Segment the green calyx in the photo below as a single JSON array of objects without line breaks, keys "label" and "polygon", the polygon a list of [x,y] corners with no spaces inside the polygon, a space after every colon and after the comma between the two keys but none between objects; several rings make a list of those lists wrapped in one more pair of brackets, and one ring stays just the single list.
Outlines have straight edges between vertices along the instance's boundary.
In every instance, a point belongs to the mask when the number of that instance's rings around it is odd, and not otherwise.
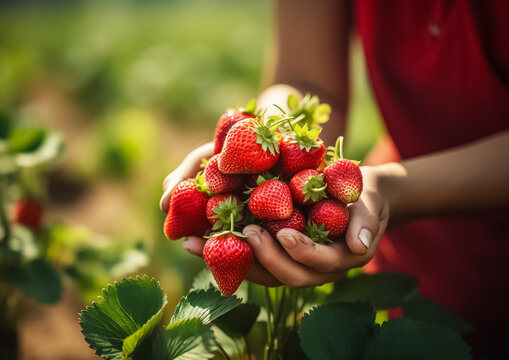
[{"label": "green calyx", "polygon": [[289,95],[287,101],[287,106],[290,111],[290,115],[296,118],[303,115],[299,124],[308,124],[312,128],[318,128],[329,120],[331,111],[331,107],[325,103],[320,103],[318,96],[312,96],[308,93],[300,100],[296,95]]},{"label": "green calyx", "polygon": [[203,192],[208,194],[206,195],[210,195],[210,192],[207,185],[206,185],[204,176],[203,175],[202,171],[199,171],[196,176],[195,179],[196,187],[198,191]]},{"label": "green calyx", "polygon": [[245,204],[238,204],[237,199],[231,196],[224,201],[220,201],[218,206],[216,206],[212,209],[215,214],[210,218],[219,219],[213,224],[212,231],[219,230],[223,231],[231,227],[232,215],[233,217],[233,224],[237,223],[243,219],[241,212]]},{"label": "green calyx", "polygon": [[[230,228],[228,229],[224,229],[223,227],[222,231],[218,232],[211,233],[209,236],[205,236],[204,238],[208,238],[224,236],[225,235],[232,234],[238,237],[243,238],[247,238],[248,236],[241,233],[237,231],[235,231],[235,222],[236,215],[232,212],[230,215],[229,224]],[[239,221],[242,220],[242,215],[240,219]],[[218,207],[214,207],[213,210],[215,209]]]},{"label": "green calyx", "polygon": [[279,153],[278,139],[280,136],[280,134],[276,132],[279,126],[278,122],[274,124],[269,121],[264,124],[256,120],[256,123],[252,129],[258,136],[256,142],[261,145],[264,151],[270,151],[272,155],[276,156],[276,152]]},{"label": "green calyx", "polygon": [[305,195],[304,202],[308,201],[310,199],[315,203],[323,198],[327,198],[327,195],[325,191],[327,185],[324,181],[324,174],[320,174],[315,176],[309,176],[305,183],[302,191]]},{"label": "green calyx", "polygon": [[322,129],[309,129],[308,125],[307,123],[302,126],[295,124],[294,128],[294,132],[291,136],[299,145],[301,150],[305,149],[308,153],[312,147],[318,147],[324,142],[320,140],[319,141],[318,137]]},{"label": "green calyx", "polygon": [[257,117],[263,116],[264,110],[262,109],[258,109],[257,111],[257,104],[255,99],[251,99],[245,106],[238,106],[238,109],[240,112],[247,113],[251,114]]},{"label": "green calyx", "polygon": [[[338,160],[344,160],[343,153],[343,145],[344,137],[340,135],[336,141],[336,142],[334,147],[331,146],[327,148],[327,154],[330,158],[330,163],[334,162]],[[353,162],[358,165],[361,161],[353,160],[348,160]]]},{"label": "green calyx", "polygon": [[315,223],[313,221],[309,220],[305,229],[304,232],[307,236],[315,242],[321,244],[327,243],[331,243],[332,242],[328,237],[330,231],[326,231],[325,228],[325,224],[322,224],[319,226]]}]

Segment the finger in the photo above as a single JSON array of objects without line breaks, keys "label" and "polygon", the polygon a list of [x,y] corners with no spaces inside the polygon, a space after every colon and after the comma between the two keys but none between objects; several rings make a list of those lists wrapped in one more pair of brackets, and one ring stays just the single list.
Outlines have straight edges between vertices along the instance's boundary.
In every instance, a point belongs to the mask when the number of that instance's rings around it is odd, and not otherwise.
[{"label": "finger", "polygon": [[[281,282],[278,280],[264,268],[255,260],[251,266],[246,275],[246,280],[250,281],[263,286],[273,287],[281,285]],[[199,257],[203,257],[203,249],[205,245],[206,240],[196,236],[188,236],[184,241],[182,245],[185,250],[191,254]]]},{"label": "finger", "polygon": [[380,225],[378,215],[371,210],[375,208],[375,205],[370,205],[368,200],[361,197],[361,199],[349,207],[350,218],[346,234],[346,243],[349,249],[355,254],[361,255],[368,254],[373,247],[374,241],[379,231]]},{"label": "finger", "polygon": [[255,225],[248,225],[242,232],[248,236],[247,240],[251,246],[258,262],[276,278],[284,284],[291,287],[302,287],[320,285],[334,280],[341,275],[338,273],[320,273],[309,268],[295,261],[280,247],[278,242],[274,240],[266,230]]},{"label": "finger", "polygon": [[164,193],[160,201],[160,207],[162,211],[167,212],[168,210],[171,194],[177,185],[183,180],[187,178],[193,178],[200,169],[201,159],[211,157],[213,154],[214,146],[214,142],[209,142],[191,151],[177,168],[164,179],[163,186]]},{"label": "finger", "polygon": [[315,242],[303,234],[295,230],[287,228],[280,230],[277,234],[277,238],[291,258],[298,262],[319,272],[334,272],[344,268],[345,256],[352,255],[345,251],[344,246],[339,242],[335,242],[331,244],[323,245]]},{"label": "finger", "polygon": [[160,200],[160,209],[165,212],[168,212],[170,199],[171,198],[171,194],[179,183],[184,179],[180,170],[181,169],[177,169],[171,173],[167,176],[163,182],[163,187],[165,190]]}]

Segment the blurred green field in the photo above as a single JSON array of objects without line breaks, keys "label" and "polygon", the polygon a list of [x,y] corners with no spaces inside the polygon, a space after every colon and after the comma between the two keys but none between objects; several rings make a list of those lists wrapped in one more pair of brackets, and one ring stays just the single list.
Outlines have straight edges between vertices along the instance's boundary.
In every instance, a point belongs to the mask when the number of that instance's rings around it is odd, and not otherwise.
[{"label": "blurred green field", "polygon": [[[23,6],[14,2],[0,5],[0,108],[14,115],[20,121],[42,123],[63,131],[66,137],[67,155],[56,175],[61,184],[79,185],[80,193],[71,193],[66,200],[52,204],[51,213],[55,220],[78,223],[127,241],[144,240],[153,249],[154,257],[148,272],[156,276],[170,292],[170,302],[176,302],[202,264],[201,260],[190,257],[180,248],[181,244],[165,240],[161,230],[164,215],[157,209],[162,180],[178,163],[189,150],[211,138],[217,118],[226,107],[242,103],[257,96],[270,45],[270,2],[266,0],[178,1],[54,1],[44,3],[28,2]],[[359,45],[352,55],[353,95],[347,138],[347,156],[360,160],[384,131],[367,83]]]}]

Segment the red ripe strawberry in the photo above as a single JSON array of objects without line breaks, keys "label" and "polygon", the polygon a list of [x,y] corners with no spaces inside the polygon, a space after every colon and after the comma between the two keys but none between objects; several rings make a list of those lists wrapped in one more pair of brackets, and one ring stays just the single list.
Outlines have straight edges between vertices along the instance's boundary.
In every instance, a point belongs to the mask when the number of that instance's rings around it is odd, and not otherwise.
[{"label": "red ripe strawberry", "polygon": [[218,155],[215,155],[208,160],[208,161],[203,172],[205,183],[209,191],[216,194],[227,193],[234,191],[240,187],[245,181],[245,176],[240,174],[224,174],[219,171],[218,166]]},{"label": "red ripe strawberry", "polygon": [[279,230],[286,228],[290,228],[298,231],[302,231],[305,226],[305,220],[304,216],[300,210],[295,208],[289,218],[281,220],[275,220],[269,221],[264,224],[264,228],[273,236],[275,237]]},{"label": "red ripe strawberry", "polygon": [[231,295],[237,290],[240,285],[253,261],[253,256],[251,247],[240,237],[231,232],[227,234],[211,237],[206,243],[203,250],[203,256],[221,292],[225,295]]},{"label": "red ripe strawberry", "polygon": [[164,231],[166,236],[170,239],[175,240],[185,236],[195,235],[202,236],[209,228],[210,224],[206,216],[206,207],[208,198],[206,193],[199,190],[195,180],[188,179],[181,182],[173,193],[170,200],[169,209],[164,225]]},{"label": "red ripe strawberry", "polygon": [[243,204],[238,196],[234,194],[220,194],[212,197],[208,200],[206,208],[206,215],[208,219],[213,226],[212,230],[225,229],[230,227],[231,219],[232,215],[235,224],[243,220]]},{"label": "red ripe strawberry", "polygon": [[255,118],[254,112],[256,111],[256,102],[251,101],[245,109],[241,109],[237,110],[233,109],[228,109],[226,113],[221,116],[216,126],[214,138],[214,154],[219,154],[221,151],[226,137],[228,132],[233,125],[238,122],[247,118]]},{"label": "red ripe strawberry", "polygon": [[280,171],[284,179],[289,179],[298,172],[304,169],[317,169],[325,156],[325,147],[322,140],[318,136],[321,130],[317,129],[309,130],[307,124],[302,127],[295,125],[294,132],[286,133],[283,137],[280,146],[280,157],[278,163]]},{"label": "red ripe strawberry", "polygon": [[336,146],[331,154],[334,162],[326,167],[324,170],[325,179],[328,186],[327,191],[338,200],[345,204],[353,203],[357,201],[363,190],[363,177],[358,163],[350,160],[343,159],[342,146],[343,139],[341,136],[336,143]]},{"label": "red ripe strawberry", "polygon": [[297,203],[305,205],[311,205],[327,197],[325,190],[327,186],[324,182],[324,174],[317,170],[311,169],[306,169],[297,173],[291,180],[289,185],[293,198]]},{"label": "red ripe strawberry", "polygon": [[243,120],[233,125],[228,133],[222,150],[218,159],[218,167],[221,172],[227,174],[237,174],[241,173],[250,174],[262,172],[269,169],[275,165],[279,157],[279,149],[278,140],[277,125],[270,126],[261,123],[258,118]]},{"label": "red ripe strawberry", "polygon": [[21,198],[16,204],[14,219],[16,223],[23,225],[36,231],[40,230],[42,226],[42,219],[44,210],[42,205],[39,201],[34,198],[30,197]]},{"label": "red ripe strawberry", "polygon": [[293,210],[293,205],[291,192],[287,185],[283,182],[278,180],[269,180],[256,187],[252,192],[249,201],[248,206],[253,215],[259,219],[272,220],[284,219],[289,218]]},{"label": "red ripe strawberry", "polygon": [[308,221],[307,232],[310,238],[317,242],[321,243],[338,239],[344,232],[347,226],[349,218],[349,213],[347,207],[336,200],[328,199],[313,205],[308,216]]}]

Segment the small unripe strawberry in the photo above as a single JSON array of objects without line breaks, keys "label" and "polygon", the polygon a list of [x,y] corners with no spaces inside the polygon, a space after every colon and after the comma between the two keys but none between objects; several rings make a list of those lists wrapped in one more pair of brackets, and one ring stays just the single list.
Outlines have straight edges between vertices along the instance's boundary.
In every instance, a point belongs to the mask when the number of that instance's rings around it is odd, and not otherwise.
[{"label": "small unripe strawberry", "polygon": [[165,234],[169,239],[174,240],[190,235],[201,236],[209,229],[210,224],[206,216],[206,207],[208,198],[206,193],[199,190],[195,180],[188,179],[181,182],[172,194],[170,201],[168,213],[164,225],[164,230]]},{"label": "small unripe strawberry", "polygon": [[[347,207],[343,204],[336,200],[328,199],[313,205],[308,215],[308,225],[307,230],[308,236],[316,242],[322,243],[324,242],[337,240],[345,231],[349,220],[349,213]],[[321,234],[318,230],[322,230]]]},{"label": "small unripe strawberry", "polygon": [[287,185],[283,182],[278,180],[269,180],[256,187],[252,192],[248,204],[248,206],[252,214],[259,219],[270,220],[286,219],[290,216],[293,210],[293,205],[291,192]]},{"label": "small unripe strawberry", "polygon": [[325,190],[327,186],[324,181],[324,174],[317,170],[311,169],[305,169],[294,175],[290,182],[289,186],[294,200],[298,203],[304,205],[311,205],[327,197]]},{"label": "small unripe strawberry", "polygon": [[218,155],[214,155],[214,156],[210,158],[205,166],[203,173],[205,184],[210,192],[216,194],[230,193],[236,190],[244,183],[245,179],[245,175],[239,174],[224,174],[219,171],[218,164]]},{"label": "small unripe strawberry", "polygon": [[238,289],[253,261],[252,249],[247,242],[240,237],[231,233],[229,234],[213,237],[207,240],[203,250],[203,256],[221,292],[225,295],[232,295]]},{"label": "small unripe strawberry", "polygon": [[332,161],[334,161],[324,169],[325,180],[328,186],[327,188],[327,192],[340,201],[345,204],[353,203],[357,201],[363,190],[363,175],[357,162],[351,160],[343,159],[342,148],[342,137],[340,137],[334,149]]},{"label": "small unripe strawberry", "polygon": [[289,218],[281,220],[274,220],[266,222],[263,227],[274,237],[276,237],[276,235],[280,230],[284,228],[288,228],[293,229],[300,232],[304,229],[305,225],[305,219],[303,213],[298,209],[294,208],[292,213]]}]

